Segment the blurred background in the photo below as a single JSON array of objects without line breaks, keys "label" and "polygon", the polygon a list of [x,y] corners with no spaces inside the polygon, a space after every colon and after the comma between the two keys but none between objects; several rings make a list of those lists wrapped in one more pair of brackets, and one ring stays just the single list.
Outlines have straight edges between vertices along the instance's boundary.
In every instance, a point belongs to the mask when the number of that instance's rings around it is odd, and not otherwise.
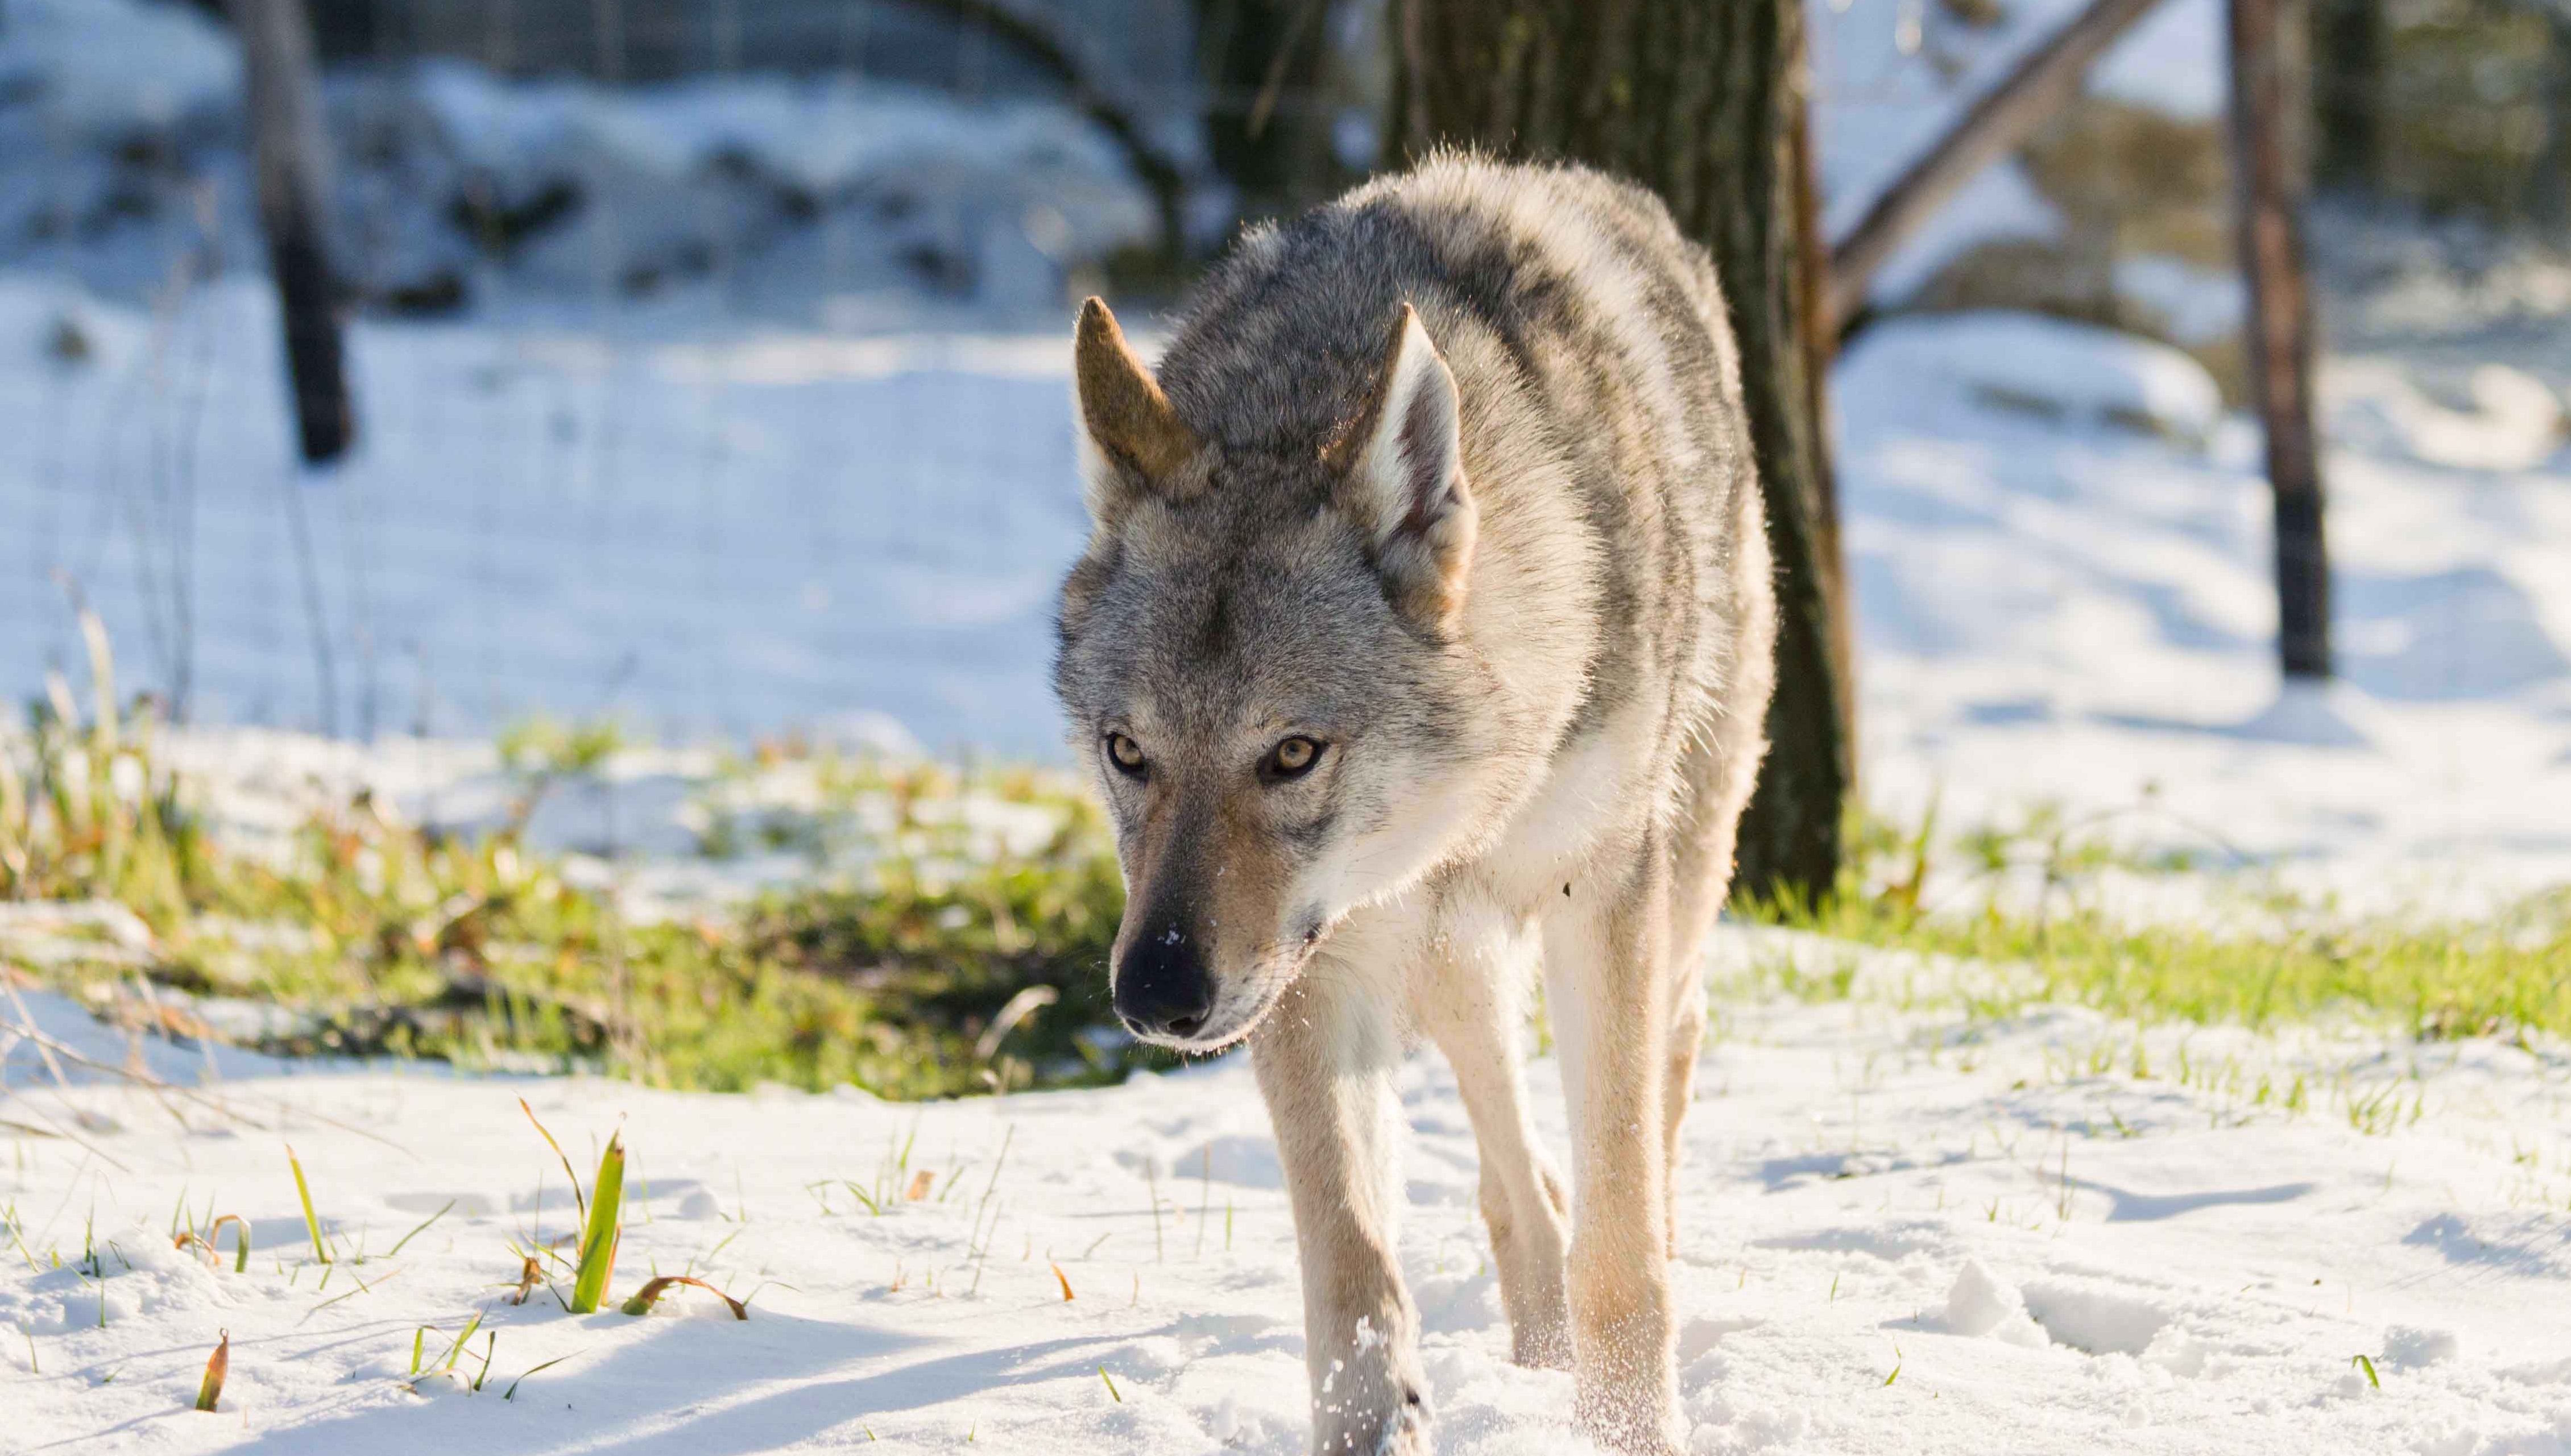
[{"label": "blurred background", "polygon": [[[4,0],[0,42],[0,694],[27,699],[84,661],[72,596],[105,619],[124,677],[182,723],[293,728],[360,742],[491,734],[531,715],[617,720],[633,739],[677,743],[770,736],[1041,759],[1061,754],[1046,680],[1051,592],[1084,532],[1072,473],[1065,331],[1079,296],[1107,292],[1143,334],[1246,221],[1298,210],[1392,164],[1392,36],[1382,0],[310,0],[328,237],[347,333],[356,446],[321,468],[299,462],[248,149],[242,52],[223,5],[172,0]],[[2310,249],[2325,359],[2321,411],[2347,495],[2334,520],[2343,700],[2319,724],[2276,721],[2265,494],[2245,398],[2221,5],[2163,0],[2120,36],[2025,141],[1979,172],[1871,276],[1831,392],[1871,791],[1920,806],[1939,782],[2025,771],[2030,744],[2052,744],[2065,784],[2099,772],[2098,738],[2179,745],[2116,781],[2126,795],[2247,742],[2422,744],[2433,762],[2392,781],[2337,762],[2351,801],[2429,803],[2473,833],[2539,838],[2544,811],[2486,777],[2562,772],[2571,605],[2544,583],[2571,574],[2561,457],[2571,301],[2571,12],[2539,0],[2317,0],[2291,16],[2309,75]],[[1804,36],[1820,231],[1842,238],[1940,133],[2083,7],[2070,0],[1810,0]]]}]

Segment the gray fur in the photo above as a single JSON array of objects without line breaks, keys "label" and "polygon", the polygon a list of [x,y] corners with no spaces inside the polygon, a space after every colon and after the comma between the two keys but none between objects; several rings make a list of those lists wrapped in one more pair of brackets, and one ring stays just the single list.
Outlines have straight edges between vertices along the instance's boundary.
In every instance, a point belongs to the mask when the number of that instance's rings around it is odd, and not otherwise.
[{"label": "gray fur", "polygon": [[[1600,952],[1654,962],[1635,1035],[1671,1036],[1672,1095],[1683,1101],[1700,1024],[1694,956],[1730,876],[1734,827],[1762,752],[1774,630],[1767,550],[1729,323],[1710,261],[1648,192],[1583,169],[1507,167],[1446,155],[1245,242],[1207,280],[1156,371],[1167,410],[1199,448],[1187,466],[1147,480],[1111,440],[1087,451],[1096,534],[1064,589],[1056,677],[1076,752],[1098,770],[1133,892],[1116,962],[1122,977],[1140,945],[1163,945],[1212,986],[1212,1010],[1179,1044],[1204,1050],[1250,1036],[1282,1120],[1303,1078],[1358,1076],[1377,1016],[1446,1038],[1439,1014],[1410,1011],[1426,965],[1477,934],[1521,943],[1536,922],[1581,916]],[[1348,485],[1349,440],[1372,427],[1404,302],[1452,373],[1462,468],[1428,551]],[[1369,1295],[1368,1226],[1306,1232],[1307,1288],[1315,1369],[1346,1341],[1322,1303],[1354,1299],[1378,1332],[1407,1318],[1398,1280]],[[1392,1352],[1377,1427],[1316,1413],[1316,1437],[1405,1431],[1422,1421],[1409,1354]],[[1584,1406],[1604,1439],[1648,1451],[1667,1396],[1623,1425],[1592,1400],[1593,1352],[1583,1347]],[[1667,1386],[1666,1314],[1615,1338],[1642,1341],[1611,1378]],[[1303,1073],[1285,1031],[1261,1032],[1283,1000],[1297,1024],[1343,1027]],[[1319,767],[1286,782],[1258,766],[1286,734],[1327,744]],[[1559,1220],[1521,1188],[1492,1194],[1493,1231]],[[1511,1314],[1548,1307],[1541,1259],[1510,1289]],[[1460,574],[1445,597],[1411,564],[1412,558],[1452,561]],[[1149,768],[1127,774],[1106,755],[1115,734],[1128,737]],[[1521,1327],[1521,1353],[1555,1348]]]}]

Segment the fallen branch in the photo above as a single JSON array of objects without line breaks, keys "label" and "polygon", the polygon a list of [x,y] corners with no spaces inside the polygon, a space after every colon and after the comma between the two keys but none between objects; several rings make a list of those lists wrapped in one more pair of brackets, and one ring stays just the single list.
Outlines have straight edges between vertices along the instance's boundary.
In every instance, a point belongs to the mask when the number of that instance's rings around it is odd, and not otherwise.
[{"label": "fallen branch", "polygon": [[2019,146],[2076,94],[2082,77],[2094,60],[2153,9],[2158,0],[2092,0],[2089,6],[2032,51],[1978,99],[1932,147],[1877,197],[1854,228],[1831,248],[1826,300],[1828,331],[1839,332],[1862,306],[1874,275],[1913,234],[1986,166]]}]

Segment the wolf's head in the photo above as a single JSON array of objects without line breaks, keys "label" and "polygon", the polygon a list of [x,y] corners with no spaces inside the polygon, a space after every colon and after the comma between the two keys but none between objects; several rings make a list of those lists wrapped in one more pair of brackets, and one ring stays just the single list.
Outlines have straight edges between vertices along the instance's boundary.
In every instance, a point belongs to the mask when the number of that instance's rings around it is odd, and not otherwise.
[{"label": "wolf's head", "polygon": [[1386,319],[1382,360],[1356,408],[1328,437],[1256,450],[1224,446],[1192,429],[1130,348],[1104,304],[1090,299],[1080,321],[1075,364],[1092,541],[1064,587],[1057,679],[1078,754],[1095,769],[1116,827],[1129,896],[1111,967],[1115,1007],[1137,1036],[1190,1050],[1214,1050],[1253,1030],[1344,912],[1409,885],[1448,853],[1487,747],[1475,704],[1496,685],[1458,639],[1477,512],[1461,468],[1456,380],[1408,304]]}]

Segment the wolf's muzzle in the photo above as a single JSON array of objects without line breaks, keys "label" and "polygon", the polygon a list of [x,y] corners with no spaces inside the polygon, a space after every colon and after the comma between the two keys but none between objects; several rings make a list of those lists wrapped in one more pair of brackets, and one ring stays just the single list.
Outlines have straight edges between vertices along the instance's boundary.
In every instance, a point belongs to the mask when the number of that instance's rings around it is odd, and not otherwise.
[{"label": "wolf's muzzle", "polygon": [[1115,970],[1113,1002],[1120,1018],[1135,1035],[1149,1039],[1187,1040],[1203,1029],[1215,1002],[1215,985],[1192,935],[1174,919],[1141,936],[1125,952]]}]

